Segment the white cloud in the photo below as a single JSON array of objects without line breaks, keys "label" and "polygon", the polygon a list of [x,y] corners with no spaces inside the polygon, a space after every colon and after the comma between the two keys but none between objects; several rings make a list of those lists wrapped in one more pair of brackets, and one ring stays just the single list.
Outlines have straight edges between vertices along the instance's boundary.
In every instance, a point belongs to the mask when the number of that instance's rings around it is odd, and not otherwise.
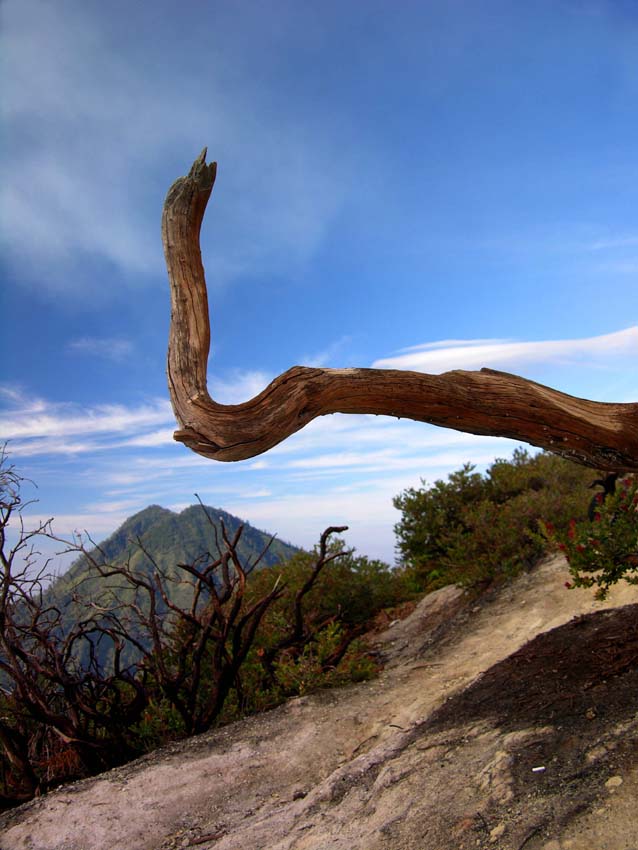
[{"label": "white cloud", "polygon": [[346,536],[347,541],[365,553],[372,551],[371,540],[380,532],[386,543],[385,556],[391,559],[392,553],[386,547],[391,536],[392,510],[385,497],[379,498],[379,492],[363,492],[344,494],[335,493],[314,495],[312,499],[304,499],[294,496],[274,498],[248,505],[245,501],[237,502],[230,501],[224,506],[229,512],[242,516],[254,526],[268,530],[276,530],[278,537],[308,548],[312,547],[318,540],[323,529],[330,525],[348,524],[351,530]]},{"label": "white cloud", "polygon": [[31,413],[37,413],[47,409],[48,404],[45,400],[35,397],[30,397],[21,386],[0,385],[0,398],[13,407],[19,408],[24,414]]},{"label": "white cloud", "polygon": [[530,363],[572,363],[588,359],[603,359],[619,355],[636,356],[638,352],[638,325],[624,330],[600,336],[581,339],[526,342],[495,340],[469,340],[443,347],[437,342],[412,347],[408,353],[378,360],[372,365],[377,368],[406,369],[436,374],[454,369],[475,369],[485,367],[508,369]]},{"label": "white cloud", "polygon": [[310,355],[306,355],[299,360],[300,365],[317,368],[325,366],[332,362],[343,350],[351,341],[352,337],[348,335],[344,335],[319,352]]},{"label": "white cloud", "polygon": [[123,442],[119,445],[134,447],[146,447],[150,448],[171,446],[174,444],[173,435],[177,427],[176,423],[173,427],[169,428],[161,429],[137,436]]},{"label": "white cloud", "polygon": [[[402,454],[397,450],[390,449],[372,450],[362,453],[343,453],[313,456],[292,461],[285,465],[288,469],[307,470],[324,474],[347,469],[351,473],[409,470],[420,469],[425,465],[438,468],[457,466],[469,461],[479,463],[486,462],[494,457],[495,447],[481,448],[469,447],[464,451],[439,452],[432,454]],[[506,452],[515,447],[517,442],[503,440],[499,448]]]},{"label": "white cloud", "polygon": [[[332,457],[337,461],[341,460],[343,466],[352,466],[357,458],[363,463],[371,463],[379,451],[399,452],[404,454],[429,453],[438,450],[466,446],[469,453],[480,451],[484,448],[492,452],[498,451],[505,442],[500,438],[476,435],[430,425],[405,419],[400,422],[391,417],[368,415],[335,414],[316,418],[302,429],[271,449],[266,456],[241,467],[255,471],[287,468],[304,465],[306,458],[314,462],[319,456]],[[387,459],[382,455],[374,462],[387,463]]]},{"label": "white cloud", "polygon": [[[17,440],[11,437],[9,447],[12,455],[19,457],[30,457],[40,455],[61,455],[72,456],[92,452],[99,449],[99,444],[94,441],[87,441],[71,440],[67,438],[48,438],[41,439]],[[0,429],[3,423],[0,419]]]},{"label": "white cloud", "polygon": [[121,362],[127,359],[132,353],[134,349],[133,343],[129,340],[120,338],[109,338],[84,337],[71,341],[66,345],[69,351],[84,355],[89,355],[103,358],[117,362]]},{"label": "white cloud", "polygon": [[[39,398],[30,398],[23,392],[12,388],[2,387],[0,393],[8,403],[7,408],[0,412],[0,433],[3,439],[10,441],[10,452],[19,456],[30,456],[40,454],[76,454],[122,447],[128,445],[164,445],[173,429],[164,428],[157,431],[157,426],[175,423],[171,407],[167,400],[159,399],[136,406],[127,406],[119,404],[108,404],[85,407],[77,404],[52,402]],[[125,439],[119,439],[114,443],[107,441],[123,435],[133,435]]]},{"label": "white cloud", "polygon": [[612,274],[627,275],[635,276],[638,272],[638,259],[629,259],[623,260],[610,261],[598,264],[599,271]]},{"label": "white cloud", "polygon": [[[101,510],[98,505],[98,510],[64,514],[56,514],[53,519],[52,530],[56,536],[70,538],[77,533],[82,534],[86,533],[96,540],[104,539],[123,523],[130,514],[130,510],[120,511],[107,511]],[[35,528],[40,523],[51,518],[47,515],[25,511],[25,524]]]},{"label": "white cloud", "polygon": [[[83,407],[70,403],[54,403],[41,399],[30,399],[20,390],[0,386],[0,396],[4,396],[13,409],[0,414],[0,427],[8,438],[66,436],[77,434],[110,433],[114,435],[129,432],[141,431],[153,426],[167,424],[171,426],[136,435],[103,448],[117,448],[125,446],[152,447],[174,445],[173,434],[178,427],[168,399],[156,399],[149,403],[130,407],[118,404]],[[215,375],[211,376],[209,387],[212,397],[218,402],[224,404],[237,404],[250,399],[262,391],[272,379],[269,375],[255,370],[246,372],[237,370],[223,378]],[[102,346],[107,347],[111,340],[86,340],[86,348],[99,350]],[[84,349],[84,340],[75,347]]]},{"label": "white cloud", "polygon": [[87,517],[96,514],[112,514],[128,516],[137,511],[145,507],[145,503],[136,498],[130,498],[112,501],[99,501],[87,504],[85,507]]},{"label": "white cloud", "polygon": [[223,404],[239,404],[252,398],[261,392],[268,384],[272,380],[272,376],[257,370],[249,371],[234,370],[223,377],[212,374],[209,379],[209,392],[214,400]]},{"label": "white cloud", "polygon": [[638,247],[638,235],[631,234],[624,235],[599,239],[593,242],[589,246],[590,250],[594,251],[630,248]]},{"label": "white cloud", "polygon": [[[246,500],[229,497],[224,502],[224,509],[241,516],[257,527],[276,531],[279,537],[306,547],[312,547],[317,541],[322,530],[330,524],[347,524],[350,530],[344,535],[348,544],[356,547],[359,552],[391,563],[394,559],[394,526],[401,516],[392,503],[393,497],[409,487],[420,488],[423,480],[430,484],[470,461],[480,468],[488,465],[497,457],[509,457],[517,444],[513,441],[493,438],[475,438],[471,435],[453,435],[467,438],[467,450],[441,451],[427,455],[386,458],[378,464],[374,462],[374,451],[365,467],[365,456],[361,456],[363,466],[328,469],[310,469],[298,472],[286,470],[271,488],[273,492],[269,498],[251,503]],[[409,453],[411,430],[408,424],[405,449]],[[486,439],[485,445],[477,448],[476,442]]]},{"label": "white cloud", "polygon": [[350,169],[345,163],[346,151],[323,137],[319,120],[303,126],[283,109],[276,113],[260,98],[260,84],[247,56],[238,61],[238,51],[220,40],[207,46],[205,63],[195,48],[176,63],[165,64],[160,38],[146,41],[119,39],[117,51],[111,42],[119,26],[116,15],[110,23],[89,4],[61,3],[54,6],[43,0],[8,0],[3,5],[4,56],[3,119],[7,141],[3,157],[3,240],[6,258],[37,282],[57,291],[87,291],[89,276],[67,273],[92,259],[113,266],[142,283],[165,273],[158,238],[157,211],[171,182],[186,171],[205,143],[212,157],[220,159],[220,174],[213,202],[218,212],[211,241],[203,232],[202,249],[211,287],[220,285],[246,272],[299,271],[313,255],[348,192]]},{"label": "white cloud", "polygon": [[165,423],[171,419],[172,413],[169,403],[163,400],[158,400],[153,403],[133,407],[117,404],[98,405],[91,408],[83,408],[77,405],[52,403],[35,414],[29,409],[11,411],[0,415],[0,430],[7,439],[55,437],[66,437],[99,433],[124,433]]},{"label": "white cloud", "polygon": [[443,340],[401,348],[398,353],[401,354],[411,352],[428,350],[429,351],[440,349],[455,349],[463,347],[490,346],[512,343],[510,339],[487,339],[472,339],[468,340],[456,339]]},{"label": "white cloud", "polygon": [[356,467],[386,464],[390,461],[394,462],[398,459],[396,451],[387,449],[369,453],[341,452],[326,454],[321,454],[288,461],[285,465],[288,468],[303,468],[310,469],[333,468]]}]

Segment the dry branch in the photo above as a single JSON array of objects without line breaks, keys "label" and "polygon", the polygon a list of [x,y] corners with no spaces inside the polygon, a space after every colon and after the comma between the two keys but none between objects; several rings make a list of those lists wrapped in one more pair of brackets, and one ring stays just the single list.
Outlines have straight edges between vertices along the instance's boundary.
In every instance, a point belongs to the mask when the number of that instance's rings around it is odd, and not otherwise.
[{"label": "dry branch", "polygon": [[253,399],[238,405],[219,405],[208,395],[206,374],[210,340],[207,293],[199,243],[200,227],[216,176],[216,163],[207,165],[205,148],[186,177],[179,178],[169,190],[163,209],[162,234],[170,284],[172,308],[167,370],[171,400],[180,428],[173,437],[201,455],[221,461],[239,461],[263,453],[309,423],[314,417],[334,413],[380,414],[417,420],[470,433],[506,437],[532,444],[589,466],[610,471],[638,471],[638,404],[611,404],[576,398],[521,377],[489,369],[473,372],[457,370],[439,375],[394,370],[313,368],[293,366]]}]

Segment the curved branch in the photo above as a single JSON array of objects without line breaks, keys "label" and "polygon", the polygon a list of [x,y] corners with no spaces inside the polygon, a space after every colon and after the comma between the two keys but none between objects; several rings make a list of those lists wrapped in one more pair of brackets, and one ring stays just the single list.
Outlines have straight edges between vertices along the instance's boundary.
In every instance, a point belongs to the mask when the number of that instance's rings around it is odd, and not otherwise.
[{"label": "curved branch", "polygon": [[239,461],[263,453],[322,414],[343,413],[376,414],[402,417],[476,434],[506,437],[526,442],[596,468],[614,471],[638,471],[638,404],[608,404],[577,398],[520,377],[489,369],[473,372],[458,370],[436,375],[397,370],[312,368],[296,366],[283,373],[255,398],[238,405],[220,405],[209,396],[206,377],[210,338],[206,285],[199,244],[200,227],[216,176],[216,163],[207,165],[205,148],[186,177],[179,178],[169,190],[163,209],[162,235],[171,290],[171,323],[167,366],[169,388],[174,411],[180,427],[173,437],[201,455],[221,461]]}]

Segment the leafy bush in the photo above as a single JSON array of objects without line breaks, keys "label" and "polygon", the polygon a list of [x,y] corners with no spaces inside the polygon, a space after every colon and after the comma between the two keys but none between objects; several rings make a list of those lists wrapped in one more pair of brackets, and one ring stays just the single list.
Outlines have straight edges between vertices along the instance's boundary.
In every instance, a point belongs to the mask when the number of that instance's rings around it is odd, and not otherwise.
[{"label": "leafy bush", "polygon": [[517,449],[510,460],[497,459],[482,476],[467,463],[445,481],[439,480],[433,486],[407,490],[395,498],[394,505],[403,512],[401,520],[395,527],[398,542],[397,547],[404,566],[404,580],[415,591],[428,591],[450,583],[475,587],[506,579],[531,566],[544,552],[547,545],[540,532],[539,520],[551,518],[556,528],[566,528],[572,516],[584,517],[589,499],[587,489],[592,477],[591,471],[549,453],[542,453],[532,456],[525,450]]},{"label": "leafy bush", "polygon": [[423,489],[410,488],[392,500],[395,507],[402,511],[402,519],[395,527],[397,544],[403,563],[421,571],[425,576],[430,569],[437,569],[437,563],[447,555],[450,535],[461,535],[469,530],[464,518],[464,508],[480,501],[487,496],[487,483],[479,473],[475,473],[473,465],[467,463],[459,470],[450,475],[447,482],[438,479],[430,488],[422,479]]},{"label": "leafy bush", "polygon": [[545,522],[542,527],[547,540],[566,554],[573,580],[568,583],[569,587],[596,587],[596,599],[605,599],[611,586],[622,579],[632,584],[638,584],[638,477],[627,476],[619,482],[615,493],[608,495],[604,502],[602,493],[597,495],[592,521],[571,520],[567,529],[558,529],[552,522]]},{"label": "leafy bush", "polygon": [[[252,647],[221,715],[222,722],[275,706],[287,698],[324,688],[367,679],[376,674],[377,668],[359,637],[379,611],[398,604],[409,596],[403,575],[382,562],[343,549],[343,541],[335,538],[326,547],[325,557],[331,559],[328,569],[322,569],[309,589],[299,597],[321,557],[320,544],[311,552],[300,552],[274,569],[283,592],[264,616]],[[250,605],[252,599],[261,597],[273,579],[273,570],[262,570],[252,575],[248,585],[246,604]],[[302,629],[294,629],[298,616],[303,623]]]},{"label": "leafy bush", "polygon": [[297,655],[284,653],[276,663],[276,682],[286,697],[307,694],[319,688],[332,687],[352,682],[362,681],[372,677],[377,671],[377,667],[366,653],[362,645],[351,644],[343,659],[336,666],[332,660],[337,654],[344,641],[345,633],[343,625],[331,623],[316,636],[316,640],[309,644]]}]

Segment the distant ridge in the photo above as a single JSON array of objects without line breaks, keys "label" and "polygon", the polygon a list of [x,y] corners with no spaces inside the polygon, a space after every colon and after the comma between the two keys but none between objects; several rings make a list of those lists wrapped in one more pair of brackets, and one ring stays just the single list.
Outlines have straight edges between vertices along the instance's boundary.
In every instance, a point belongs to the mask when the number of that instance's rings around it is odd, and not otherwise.
[{"label": "distant ridge", "polygon": [[[246,562],[252,562],[260,555],[272,535],[256,528],[222,509],[198,504],[190,506],[178,513],[157,505],[151,505],[128,518],[115,532],[99,545],[108,560],[119,564],[130,556],[132,565],[137,569],[146,566],[146,571],[152,566],[135,544],[140,537],[145,548],[161,568],[170,574],[175,564],[179,562],[190,562],[208,552],[217,557],[215,531],[211,525],[211,520],[217,532],[217,540],[222,543],[221,520],[232,537],[240,525],[245,525],[238,549],[239,556]],[[299,550],[294,546],[275,539],[272,543],[262,562],[265,567],[286,559]],[[73,579],[77,571],[86,568],[80,559],[74,563],[63,577]]]},{"label": "distant ridge", "polygon": [[[97,546],[101,552],[100,561],[119,566],[128,563],[132,571],[139,575],[149,575],[154,568],[153,560],[167,578],[166,588],[172,602],[183,607],[191,605],[189,587],[169,580],[184,575],[177,565],[181,563],[191,563],[202,556],[216,559],[219,555],[217,544],[222,545],[222,520],[231,539],[240,525],[245,526],[237,550],[242,563],[247,566],[255,564],[273,535],[257,529],[235,516],[221,509],[197,504],[190,506],[178,513],[157,505],[151,505],[130,517],[111,535]],[[49,600],[64,610],[66,624],[82,618],[86,613],[85,601],[89,600],[110,606],[115,598],[120,602],[132,602],[133,590],[122,582],[103,578],[90,568],[85,557],[81,556],[49,587]],[[290,558],[300,549],[275,538],[259,563],[259,568],[271,567]]]}]

